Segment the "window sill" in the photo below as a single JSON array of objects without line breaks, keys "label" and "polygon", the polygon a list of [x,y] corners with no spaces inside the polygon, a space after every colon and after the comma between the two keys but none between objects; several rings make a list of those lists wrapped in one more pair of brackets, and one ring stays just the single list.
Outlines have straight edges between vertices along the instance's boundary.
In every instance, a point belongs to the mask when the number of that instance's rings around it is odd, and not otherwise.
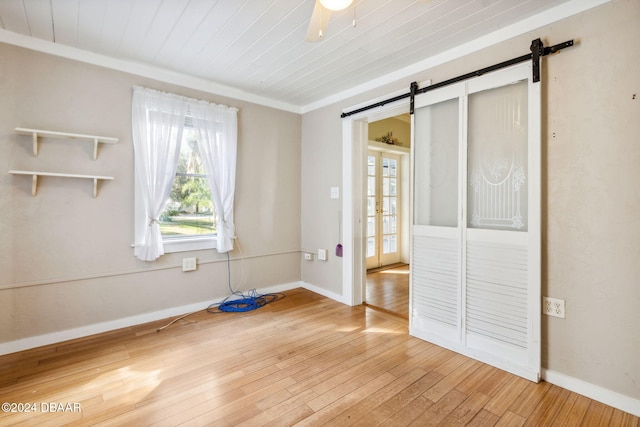
[{"label": "window sill", "polygon": [[191,251],[195,250],[216,249],[217,235],[207,235],[200,237],[187,237],[163,239],[164,251],[167,253]]}]

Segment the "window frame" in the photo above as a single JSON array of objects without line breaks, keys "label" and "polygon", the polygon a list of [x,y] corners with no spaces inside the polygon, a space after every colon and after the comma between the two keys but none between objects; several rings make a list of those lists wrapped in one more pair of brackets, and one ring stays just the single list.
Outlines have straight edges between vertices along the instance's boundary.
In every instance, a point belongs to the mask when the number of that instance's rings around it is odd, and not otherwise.
[{"label": "window frame", "polygon": [[[238,108],[231,107],[134,85],[132,100],[132,137],[134,156],[134,256],[141,261],[155,261],[165,253],[213,247],[219,253],[226,253],[233,250],[235,245],[234,203],[236,187],[238,131]],[[216,236],[212,235],[165,239],[160,230],[160,216],[171,190],[170,185],[174,182],[184,125],[193,124],[198,133],[197,139],[206,171],[217,222]],[[169,248],[165,251],[165,240]]]}]

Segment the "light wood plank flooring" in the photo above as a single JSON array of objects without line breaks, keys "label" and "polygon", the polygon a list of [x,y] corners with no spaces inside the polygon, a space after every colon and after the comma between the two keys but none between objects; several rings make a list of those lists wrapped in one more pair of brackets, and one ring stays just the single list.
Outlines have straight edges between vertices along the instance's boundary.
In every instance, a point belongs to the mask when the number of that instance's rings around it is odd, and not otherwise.
[{"label": "light wood plank flooring", "polygon": [[[156,329],[167,322],[155,322],[0,357],[0,401],[37,404],[36,413],[0,413],[0,426],[10,425],[191,426],[250,426],[389,425],[564,426],[585,425],[639,426],[638,418],[544,382],[538,385],[407,335],[406,320],[361,306],[349,307],[302,289],[286,292],[286,298],[251,312],[214,314],[198,312],[157,333]],[[42,402],[58,411],[62,405],[79,403],[81,411],[41,412]]]},{"label": "light wood plank flooring", "polygon": [[390,268],[377,269],[367,274],[366,283],[366,303],[373,307],[402,317],[408,320],[409,294],[409,264],[401,264]]}]

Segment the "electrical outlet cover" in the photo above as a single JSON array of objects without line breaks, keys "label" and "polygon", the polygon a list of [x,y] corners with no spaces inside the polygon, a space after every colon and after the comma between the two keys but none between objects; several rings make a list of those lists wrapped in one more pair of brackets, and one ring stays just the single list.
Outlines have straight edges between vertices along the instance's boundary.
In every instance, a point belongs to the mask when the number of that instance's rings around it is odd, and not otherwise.
[{"label": "electrical outlet cover", "polygon": [[197,268],[197,258],[184,258],[183,261],[183,272],[196,270]]},{"label": "electrical outlet cover", "polygon": [[543,297],[542,312],[543,314],[547,315],[561,318],[565,318],[565,301],[559,299],[547,297]]}]

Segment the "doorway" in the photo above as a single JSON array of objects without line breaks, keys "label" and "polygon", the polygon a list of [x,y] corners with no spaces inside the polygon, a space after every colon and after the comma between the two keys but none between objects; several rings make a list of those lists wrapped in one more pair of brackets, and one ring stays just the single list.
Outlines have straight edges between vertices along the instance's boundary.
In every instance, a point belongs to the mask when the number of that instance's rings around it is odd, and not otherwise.
[{"label": "doorway", "polygon": [[411,121],[408,113],[368,122],[368,137],[366,157],[366,174],[363,196],[365,200],[365,249],[366,283],[364,295],[364,301],[367,305],[408,319],[409,293],[409,206]]},{"label": "doorway", "polygon": [[[363,304],[366,300],[366,187],[367,183],[366,176],[367,172],[366,168],[369,136],[369,124],[378,121],[392,117],[404,115],[409,113],[409,101],[404,99],[388,103],[378,108],[361,112],[344,117],[342,121],[342,153],[343,163],[342,186],[343,192],[342,215],[343,255],[342,284],[342,295],[336,295],[336,299],[352,306]],[[410,161],[409,156],[405,156],[407,160],[406,170],[410,171]],[[403,215],[409,219],[410,209],[406,209]],[[407,261],[409,258],[409,248],[406,252]],[[410,190],[410,181],[405,188]],[[388,94],[393,97],[399,93]],[[404,244],[408,246],[409,238]],[[409,232],[407,227],[403,232]],[[376,137],[372,134],[372,140]]]}]

